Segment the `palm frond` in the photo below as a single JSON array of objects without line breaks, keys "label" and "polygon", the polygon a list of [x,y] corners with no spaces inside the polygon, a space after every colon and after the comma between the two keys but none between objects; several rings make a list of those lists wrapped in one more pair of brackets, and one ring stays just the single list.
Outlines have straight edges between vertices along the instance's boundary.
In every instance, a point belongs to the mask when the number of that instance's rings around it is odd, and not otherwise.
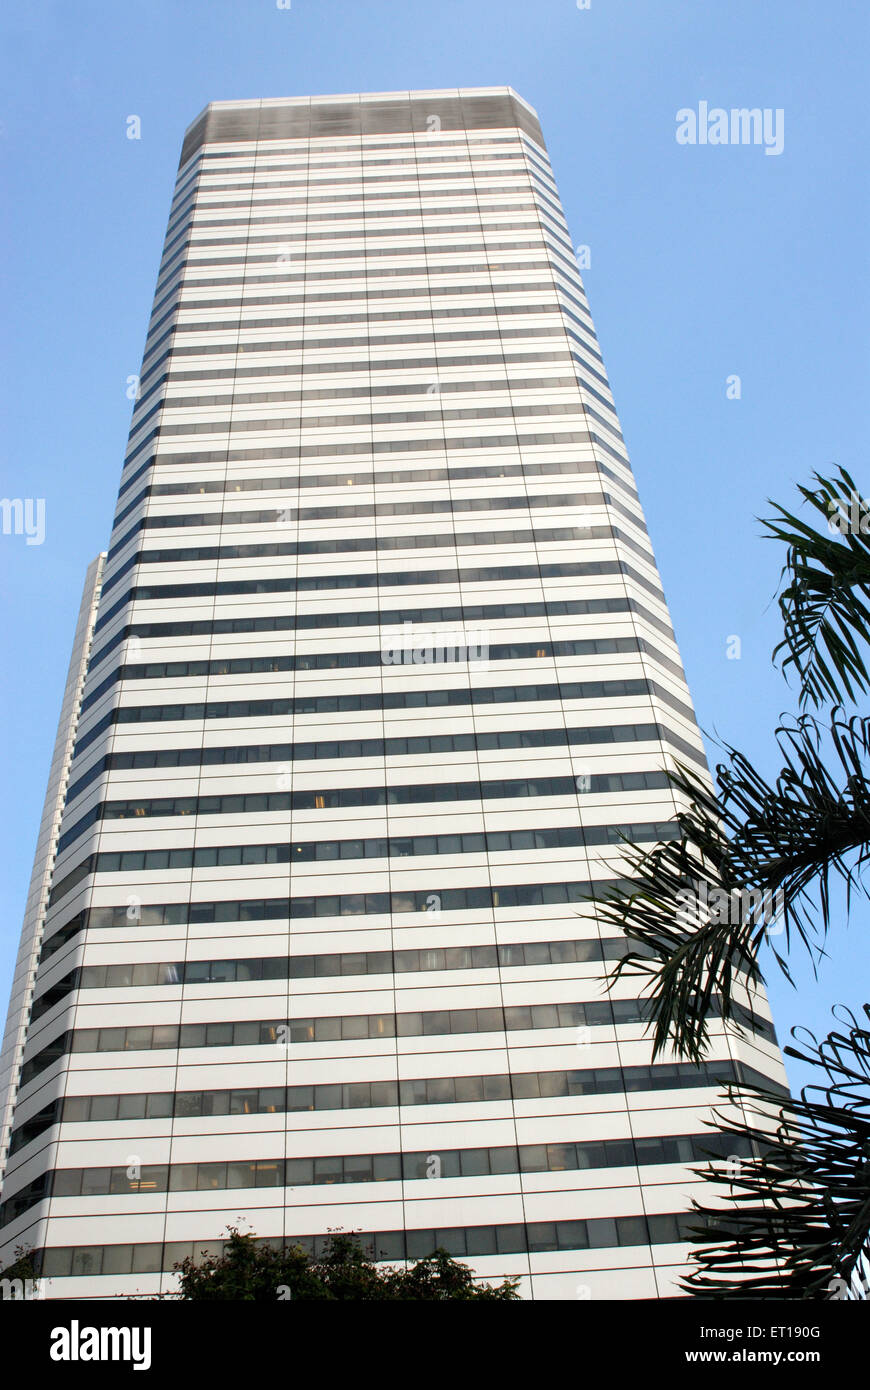
[{"label": "palm frond", "polygon": [[598,918],[627,935],[634,947],[614,968],[612,979],[627,971],[650,977],[654,1056],[668,1045],[695,1062],[705,1054],[713,1000],[721,1001],[723,1018],[733,1019],[735,985],[751,986],[762,979],[758,955],[766,940],[780,968],[789,976],[787,955],[797,940],[817,962],[830,924],[832,880],[845,884],[847,908],[853,891],[866,892],[861,875],[870,847],[870,722],[835,711],[827,728],[807,714],[776,731],[784,768],[771,786],[742,753],[724,744],[729,761],[716,769],[717,791],[684,765],[667,774],[678,800],[688,806],[676,815],[677,836],[648,850],[626,844],[627,879],[598,897]]},{"label": "palm frond", "polygon": [[767,536],[787,545],[787,555],[781,578],[784,584],[779,600],[785,634],[773,653],[787,675],[792,668],[800,681],[800,704],[821,705],[826,699],[838,704],[868,690],[870,683],[866,662],[867,635],[870,630],[870,514],[864,508],[852,477],[842,467],[832,479],[815,473],[816,488],[798,487],[803,499],[824,521],[824,527],[814,526],[774,502],[775,516],[763,520]]},{"label": "palm frond", "polygon": [[[803,1299],[867,1297],[862,1277],[870,1247],[870,1031],[849,1015],[847,1031],[833,1032],[804,1051],[789,1046],[785,1052],[818,1070],[820,1081],[804,1088],[799,1099],[783,1100],[777,1092],[743,1084],[728,1087],[730,1104],[741,1107],[746,1118],[736,1121],[717,1111],[717,1131],[732,1142],[741,1159],[727,1169],[731,1193],[714,1206],[692,1203],[698,1220],[690,1229],[697,1246],[693,1256],[695,1266],[683,1283],[688,1292],[708,1298],[784,1298]],[[721,1191],[723,1180],[721,1165],[713,1163],[695,1171]],[[864,1005],[864,1015],[870,1021],[870,1007]]]}]

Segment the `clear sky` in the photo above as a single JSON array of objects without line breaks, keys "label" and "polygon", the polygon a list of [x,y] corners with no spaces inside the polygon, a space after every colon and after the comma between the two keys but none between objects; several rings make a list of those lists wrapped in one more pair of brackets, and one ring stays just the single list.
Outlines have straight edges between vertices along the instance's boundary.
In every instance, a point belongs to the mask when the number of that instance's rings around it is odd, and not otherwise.
[{"label": "clear sky", "polygon": [[[734,0],[718,4],[694,0],[526,0],[294,0],[286,10],[273,0],[17,0],[0,18],[3,320],[0,496],[46,499],[45,543],[28,547],[23,536],[0,535],[4,646],[0,753],[4,791],[0,808],[0,1010],[5,1007],[85,566],[107,544],[130,413],[126,379],[138,370],[183,130],[209,100],[510,84],[539,111],[574,242],[591,248],[586,285],[702,729],[739,745],[772,772],[770,730],[794,699],[769,661],[777,633],[774,596],[781,557],[755,522],[770,495],[787,501],[814,470],[842,462],[867,492],[867,71],[869,7],[864,0]],[[860,1005],[868,996],[867,912],[834,935],[817,983],[801,968],[797,992],[773,972],[769,988],[781,1037],[797,1022],[826,1032],[831,1002]],[[768,156],[762,146],[678,144],[676,113],[700,104],[782,110],[783,152]],[[127,139],[128,116],[140,117],[141,139]],[[730,376],[740,376],[741,399],[727,399]],[[732,637],[741,638],[740,660],[726,655]]]}]

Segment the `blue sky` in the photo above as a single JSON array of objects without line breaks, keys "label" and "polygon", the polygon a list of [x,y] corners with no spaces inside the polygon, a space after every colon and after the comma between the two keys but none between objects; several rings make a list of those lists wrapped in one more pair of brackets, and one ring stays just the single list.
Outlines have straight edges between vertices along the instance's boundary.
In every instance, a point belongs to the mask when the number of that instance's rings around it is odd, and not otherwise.
[{"label": "blue sky", "polygon": [[[693,0],[565,0],[295,0],[148,0],[147,4],[18,0],[1,18],[2,313],[0,494],[46,499],[46,538],[40,547],[0,534],[0,573],[6,658],[0,708],[3,795],[0,848],[0,997],[5,1008],[72,635],[86,565],[107,541],[130,413],[125,380],[138,370],[182,133],[208,100],[509,84],[538,108],[574,241],[591,249],[584,277],[701,725],[742,748],[772,772],[772,727],[795,700],[769,662],[777,631],[774,596],[781,557],[755,522],[769,496],[791,501],[795,482],[835,462],[851,469],[866,492],[867,272],[866,66],[869,12],[863,0],[703,3]],[[834,933],[817,982],[801,967],[797,992],[772,973],[770,992],[781,1037],[797,1022],[826,1032],[831,1002],[859,1005],[867,998],[867,912]],[[705,101],[712,107],[758,107],[784,111],[784,149],[771,157],[759,146],[678,145],[676,113]],[[726,379],[740,376],[741,399],[726,398]],[[141,120],[141,140],[125,137],[130,114]],[[728,638],[741,638],[740,660],[727,658]]]}]

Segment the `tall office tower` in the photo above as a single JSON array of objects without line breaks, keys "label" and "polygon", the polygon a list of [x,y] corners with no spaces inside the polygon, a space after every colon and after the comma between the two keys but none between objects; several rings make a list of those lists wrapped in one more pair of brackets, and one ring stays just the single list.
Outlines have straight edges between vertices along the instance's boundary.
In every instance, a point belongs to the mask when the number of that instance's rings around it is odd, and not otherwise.
[{"label": "tall office tower", "polygon": [[184,140],[108,556],[88,581],[2,1061],[12,1119],[0,1213],[0,1265],[21,1245],[34,1247],[49,1297],[101,1297],[174,1288],[173,1263],[219,1243],[230,1224],[319,1250],[329,1229],[359,1230],[381,1259],[415,1259],[442,1245],[488,1279],[516,1273],[527,1298],[673,1296],[688,1256],[684,1224],[712,1110],[728,1077],[785,1077],[763,999],[752,1030],[715,1029],[706,1065],[652,1059],[637,978],[601,987],[625,943],[602,925],[588,896],[624,874],[620,832],[646,843],[666,835],[675,807],[663,770],[678,759],[703,766],[702,748],[596,338],[537,117],[509,87],[215,103],[194,122]]}]

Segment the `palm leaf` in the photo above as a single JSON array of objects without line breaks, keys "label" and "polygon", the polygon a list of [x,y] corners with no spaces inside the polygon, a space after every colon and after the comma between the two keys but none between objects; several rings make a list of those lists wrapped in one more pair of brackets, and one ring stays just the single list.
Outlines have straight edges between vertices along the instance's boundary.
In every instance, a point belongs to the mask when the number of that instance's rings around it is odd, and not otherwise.
[{"label": "palm leaf", "polygon": [[[799,678],[801,705],[851,701],[870,687],[865,651],[870,622],[870,515],[863,506],[853,479],[842,467],[833,479],[815,473],[816,489],[798,486],[803,499],[825,522],[824,528],[811,525],[774,502],[776,516],[763,520],[768,536],[787,545],[787,555],[781,578],[785,584],[779,599],[785,634],[773,653],[787,675],[791,667]],[[857,527],[852,524],[853,509],[858,520]]]},{"label": "palm leaf", "polygon": [[[729,1101],[750,1117],[736,1121],[718,1111],[714,1120],[720,1135],[730,1138],[741,1157],[736,1169],[729,1167],[730,1194],[714,1206],[692,1203],[698,1219],[691,1231],[697,1245],[693,1258],[695,1267],[683,1282],[686,1291],[703,1297],[801,1299],[867,1297],[863,1279],[870,1243],[870,1032],[850,1015],[848,1032],[833,1032],[804,1052],[789,1046],[785,1052],[816,1069],[823,1079],[803,1089],[800,1099],[783,1100],[776,1092],[749,1085],[729,1086]],[[695,1171],[722,1191],[722,1168],[715,1163]],[[864,1005],[864,1015],[870,1021],[870,1007]]]},{"label": "palm leaf", "polygon": [[[828,728],[807,715],[776,730],[784,766],[774,786],[769,784],[743,754],[725,744],[729,762],[716,768],[717,792],[686,766],[667,773],[678,802],[687,807],[676,815],[677,836],[647,850],[626,844],[627,879],[608,888],[598,900],[598,918],[626,934],[634,947],[613,967],[612,980],[627,971],[649,978],[654,1056],[669,1044],[691,1060],[700,1060],[706,1050],[714,1000],[720,1001],[724,1019],[735,1018],[735,989],[742,993],[762,980],[758,954],[767,941],[779,966],[789,976],[787,956],[796,941],[818,962],[831,921],[831,892],[833,879],[845,886],[847,909],[853,891],[866,892],[860,875],[870,848],[870,722],[835,711]],[[711,913],[704,905],[712,902],[728,910]],[[771,934],[773,907],[782,918]]]}]

